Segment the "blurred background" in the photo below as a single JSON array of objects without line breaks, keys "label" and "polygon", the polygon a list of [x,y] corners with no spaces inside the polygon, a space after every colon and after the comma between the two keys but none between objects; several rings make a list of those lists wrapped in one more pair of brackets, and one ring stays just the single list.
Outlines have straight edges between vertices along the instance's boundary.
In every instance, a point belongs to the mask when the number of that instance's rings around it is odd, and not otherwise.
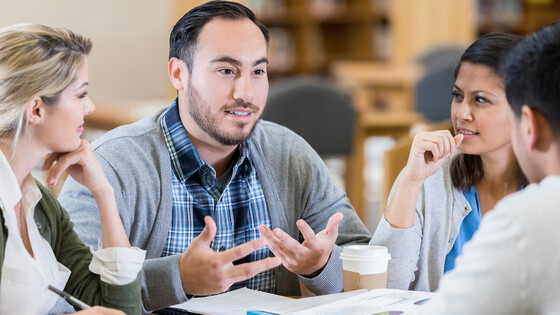
[{"label": "blurred background", "polygon": [[[334,176],[347,193],[350,200],[367,226],[373,231],[384,208],[389,188],[406,161],[410,137],[416,130],[449,128],[449,109],[454,68],[463,50],[480,35],[491,32],[507,32],[524,35],[560,19],[560,0],[246,0],[241,2],[253,9],[260,21],[270,28],[271,36],[269,51],[270,109],[266,114],[266,118],[286,125],[306,138],[325,159]],[[68,28],[92,38],[94,47],[89,59],[90,96],[97,106],[96,112],[88,117],[86,138],[93,140],[108,129],[137,120],[170,103],[176,95],[167,78],[168,37],[174,23],[191,8],[205,2],[192,0],[95,0],[0,0],[0,27],[27,22]],[[303,109],[313,117],[297,120],[285,113],[288,104]],[[323,101],[317,96],[325,93],[325,89],[332,90],[340,95]],[[325,136],[324,131],[333,129],[333,135]]]}]

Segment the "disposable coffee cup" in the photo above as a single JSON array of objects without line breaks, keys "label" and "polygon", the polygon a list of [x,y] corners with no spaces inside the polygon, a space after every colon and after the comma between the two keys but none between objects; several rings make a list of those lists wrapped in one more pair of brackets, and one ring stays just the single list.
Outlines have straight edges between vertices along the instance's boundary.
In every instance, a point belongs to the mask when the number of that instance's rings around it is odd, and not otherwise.
[{"label": "disposable coffee cup", "polygon": [[388,262],[391,258],[387,248],[388,247],[371,245],[349,245],[343,247],[343,251],[340,255],[340,259],[342,260],[343,268],[342,272],[343,276],[343,284],[345,292],[361,289],[366,289],[387,288],[387,274]]}]

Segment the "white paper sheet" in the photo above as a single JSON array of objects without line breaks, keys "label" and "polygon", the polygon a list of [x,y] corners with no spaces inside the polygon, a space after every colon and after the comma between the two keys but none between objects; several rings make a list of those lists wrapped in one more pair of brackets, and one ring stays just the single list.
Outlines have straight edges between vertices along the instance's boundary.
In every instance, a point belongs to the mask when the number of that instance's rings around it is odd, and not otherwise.
[{"label": "white paper sheet", "polygon": [[350,292],[298,299],[294,299],[244,288],[222,294],[206,297],[194,298],[184,303],[172,306],[171,308],[183,310],[194,313],[216,315],[246,315],[249,310],[253,314],[257,314],[261,311],[282,315],[374,315],[380,313],[385,315],[414,314],[420,309],[422,304],[434,295],[434,293],[391,289],[362,290]]},{"label": "white paper sheet", "polygon": [[[288,301],[266,306],[259,307],[257,310],[282,315],[336,315],[340,314],[349,315],[374,315],[379,313],[392,315],[403,314],[414,314],[420,309],[422,304],[434,295],[434,293],[428,292],[408,291],[392,289],[378,289],[359,293],[343,299],[332,300],[329,302],[321,303],[317,306],[304,309],[295,310],[290,308],[299,300]],[[329,297],[329,295],[316,298]],[[308,298],[310,301],[315,298]]]},{"label": "white paper sheet", "polygon": [[281,296],[244,288],[240,289],[213,296],[194,298],[184,303],[171,306],[171,308],[189,311],[190,312],[202,314],[221,315],[246,315],[247,311],[257,308],[264,305],[274,304],[280,302],[292,300],[291,298]]}]

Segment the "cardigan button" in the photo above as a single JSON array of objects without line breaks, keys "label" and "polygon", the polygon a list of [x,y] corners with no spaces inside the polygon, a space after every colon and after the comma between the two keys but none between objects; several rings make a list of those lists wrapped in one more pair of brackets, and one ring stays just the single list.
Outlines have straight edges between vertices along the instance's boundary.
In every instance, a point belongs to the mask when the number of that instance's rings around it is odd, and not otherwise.
[{"label": "cardigan button", "polygon": [[43,227],[42,223],[38,222],[36,222],[36,227],[37,225],[38,230],[41,230]]}]

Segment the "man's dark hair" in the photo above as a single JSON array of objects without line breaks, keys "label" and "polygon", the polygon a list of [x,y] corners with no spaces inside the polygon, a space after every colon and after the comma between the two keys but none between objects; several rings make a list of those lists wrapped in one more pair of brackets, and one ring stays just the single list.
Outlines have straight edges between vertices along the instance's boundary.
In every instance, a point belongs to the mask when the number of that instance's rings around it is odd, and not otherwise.
[{"label": "man's dark hair", "polygon": [[529,35],[518,44],[508,55],[503,62],[502,69],[506,77],[506,95],[509,103],[516,117],[520,116],[522,106],[526,105],[539,112],[544,116],[555,134],[560,136],[560,22],[557,22]]},{"label": "man's dark hair", "polygon": [[[455,70],[455,78],[457,78],[461,65],[466,62],[484,66],[490,70],[505,82],[504,76],[500,70],[500,64],[510,50],[521,40],[520,36],[504,33],[492,33],[483,36],[469,46],[463,54]],[[460,153],[453,158],[450,167],[450,173],[453,186],[459,190],[466,191],[472,186],[480,182],[484,176],[484,169],[480,155],[476,155]],[[519,188],[527,186],[528,182],[525,176],[521,174],[519,180]]]},{"label": "man's dark hair", "polygon": [[190,74],[192,71],[193,57],[197,47],[199,33],[205,25],[214,18],[221,18],[231,20],[235,20],[248,19],[257,25],[261,31],[268,46],[269,38],[269,32],[267,28],[257,20],[255,14],[248,8],[241,4],[227,1],[211,1],[191,9],[174,26],[169,39],[170,46],[169,53],[169,59],[175,57],[184,61],[188,68]]}]

